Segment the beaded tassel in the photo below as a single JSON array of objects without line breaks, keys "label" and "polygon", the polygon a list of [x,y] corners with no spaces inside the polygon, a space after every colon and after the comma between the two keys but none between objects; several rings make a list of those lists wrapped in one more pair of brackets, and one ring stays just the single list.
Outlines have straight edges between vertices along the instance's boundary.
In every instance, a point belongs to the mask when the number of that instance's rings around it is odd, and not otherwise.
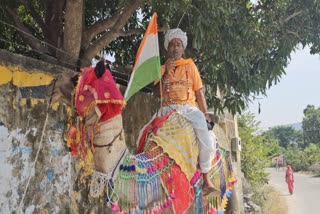
[{"label": "beaded tassel", "polygon": [[209,204],[209,213],[212,214],[217,214],[217,210],[214,208],[213,203],[214,202],[210,203]]},{"label": "beaded tassel", "polygon": [[120,207],[118,206],[117,202],[114,202],[112,205],[112,210],[113,212],[117,212],[121,211]]}]

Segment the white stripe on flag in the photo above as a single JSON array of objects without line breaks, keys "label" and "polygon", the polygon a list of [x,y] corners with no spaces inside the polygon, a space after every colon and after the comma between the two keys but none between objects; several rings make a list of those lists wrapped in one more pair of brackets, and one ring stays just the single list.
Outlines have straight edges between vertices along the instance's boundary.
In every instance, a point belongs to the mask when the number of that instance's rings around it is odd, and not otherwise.
[{"label": "white stripe on flag", "polygon": [[[158,44],[158,35],[156,34],[149,34],[146,40],[140,55],[135,67],[134,66],[134,70],[145,61],[150,58],[154,56],[158,56],[159,55]],[[133,74],[134,76],[134,73]]]}]

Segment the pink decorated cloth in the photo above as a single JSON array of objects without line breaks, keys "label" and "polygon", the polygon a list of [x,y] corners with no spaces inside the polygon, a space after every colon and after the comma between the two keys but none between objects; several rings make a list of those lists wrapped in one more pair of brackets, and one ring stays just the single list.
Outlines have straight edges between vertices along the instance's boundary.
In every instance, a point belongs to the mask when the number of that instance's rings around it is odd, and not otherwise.
[{"label": "pink decorated cloth", "polygon": [[91,109],[97,107],[96,112],[99,117],[99,122],[107,120],[121,113],[125,103],[124,99],[111,74],[110,70],[106,68],[102,77],[98,79],[94,71],[95,67],[89,67],[82,70],[82,74],[80,78],[76,89],[75,104],[76,109],[80,117],[85,117]]}]

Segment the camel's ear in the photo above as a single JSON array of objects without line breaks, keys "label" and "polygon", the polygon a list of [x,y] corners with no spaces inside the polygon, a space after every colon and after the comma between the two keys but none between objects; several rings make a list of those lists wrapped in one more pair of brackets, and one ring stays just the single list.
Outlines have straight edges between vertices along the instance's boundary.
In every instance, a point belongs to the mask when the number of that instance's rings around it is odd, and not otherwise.
[{"label": "camel's ear", "polygon": [[101,78],[105,72],[106,67],[105,66],[104,61],[99,61],[96,65],[95,69],[94,70],[95,73],[97,78]]}]

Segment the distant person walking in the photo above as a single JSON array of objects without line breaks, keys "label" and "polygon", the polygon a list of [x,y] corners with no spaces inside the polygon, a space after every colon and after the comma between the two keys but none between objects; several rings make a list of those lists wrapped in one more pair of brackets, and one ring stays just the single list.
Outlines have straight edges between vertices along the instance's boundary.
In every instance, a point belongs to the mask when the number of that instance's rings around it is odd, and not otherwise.
[{"label": "distant person walking", "polygon": [[294,187],[294,179],[293,170],[290,164],[289,166],[288,164],[287,168],[285,178],[287,185],[288,183],[288,188],[289,192],[292,196],[293,193]]},{"label": "distant person walking", "polygon": [[279,166],[278,159],[275,159],[276,165],[276,171],[280,170],[279,169]]}]

